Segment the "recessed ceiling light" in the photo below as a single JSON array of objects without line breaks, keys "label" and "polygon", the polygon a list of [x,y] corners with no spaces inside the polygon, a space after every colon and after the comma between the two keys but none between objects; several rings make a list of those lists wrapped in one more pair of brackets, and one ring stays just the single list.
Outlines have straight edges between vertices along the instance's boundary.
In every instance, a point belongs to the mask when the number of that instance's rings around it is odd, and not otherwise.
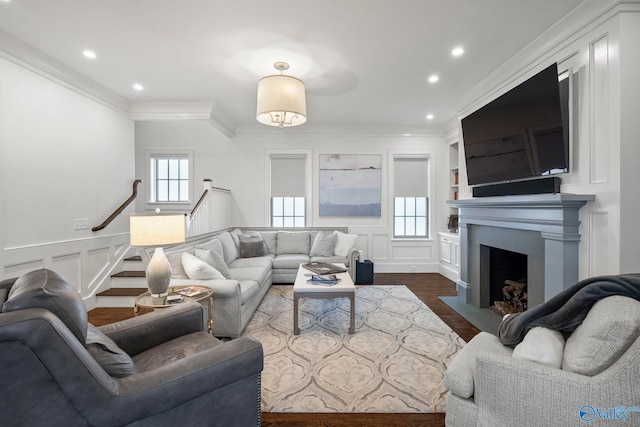
[{"label": "recessed ceiling light", "polygon": [[451,52],[452,56],[460,56],[464,53],[464,49],[461,47],[455,47]]},{"label": "recessed ceiling light", "polygon": [[430,120],[434,119],[434,115],[433,114],[429,114],[425,117],[429,120]]},{"label": "recessed ceiling light", "polygon": [[133,88],[137,91],[142,91],[144,89],[142,85],[137,83],[133,85]]},{"label": "recessed ceiling light", "polygon": [[439,79],[440,78],[436,75],[431,75],[428,79],[428,80],[430,83],[434,83],[438,81]]},{"label": "recessed ceiling light", "polygon": [[85,50],[83,53],[84,56],[89,59],[96,59],[97,57],[96,53],[93,51],[89,50]]}]

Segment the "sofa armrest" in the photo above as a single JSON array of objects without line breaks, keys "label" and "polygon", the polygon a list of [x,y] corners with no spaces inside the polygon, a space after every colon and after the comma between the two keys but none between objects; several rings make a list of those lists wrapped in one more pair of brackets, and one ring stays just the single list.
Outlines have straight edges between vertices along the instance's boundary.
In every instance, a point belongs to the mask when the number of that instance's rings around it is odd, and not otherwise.
[{"label": "sofa armrest", "polygon": [[360,250],[354,247],[349,250],[349,251],[347,255],[348,265],[348,269],[349,273],[353,280],[357,279],[356,278],[356,265],[359,260],[360,256]]},{"label": "sofa armrest", "polygon": [[177,305],[152,312],[100,327],[101,332],[108,336],[122,349],[131,356],[186,334],[203,330],[203,306],[196,302],[186,302]]},{"label": "sofa armrest", "polygon": [[474,394],[474,378],[476,374],[477,364],[478,357],[486,357],[490,358],[496,355],[500,355],[510,357],[512,353],[512,349],[504,346],[497,337],[486,332],[481,332],[470,340],[455,357],[450,364],[445,373],[444,380],[445,387],[453,393],[463,398],[471,398]]}]

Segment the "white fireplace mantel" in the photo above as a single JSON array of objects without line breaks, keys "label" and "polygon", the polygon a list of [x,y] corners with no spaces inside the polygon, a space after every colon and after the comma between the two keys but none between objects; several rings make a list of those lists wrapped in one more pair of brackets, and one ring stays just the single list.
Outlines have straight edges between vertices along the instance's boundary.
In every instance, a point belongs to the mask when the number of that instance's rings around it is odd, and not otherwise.
[{"label": "white fireplace mantel", "polygon": [[[578,256],[580,236],[579,231],[579,211],[581,207],[595,199],[595,195],[583,195],[559,193],[478,198],[450,201],[459,211],[459,225],[461,252],[461,274],[458,289],[468,304],[481,307],[479,260],[479,247],[475,231],[482,229],[482,234],[510,251],[510,246],[522,246],[522,233],[509,230],[518,230],[532,232],[543,241],[542,259],[544,274],[536,278],[539,289],[530,291],[530,297],[534,297],[530,306],[542,303],[578,280]],[[495,227],[490,230],[485,227]],[[472,229],[477,226],[477,230]]]}]

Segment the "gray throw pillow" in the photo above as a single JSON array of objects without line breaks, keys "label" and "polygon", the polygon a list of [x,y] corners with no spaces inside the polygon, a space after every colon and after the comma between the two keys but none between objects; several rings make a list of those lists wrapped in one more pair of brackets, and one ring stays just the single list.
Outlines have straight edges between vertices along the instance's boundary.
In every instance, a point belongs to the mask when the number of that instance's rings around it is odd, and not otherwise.
[{"label": "gray throw pillow", "polygon": [[231,279],[231,273],[229,268],[222,256],[216,252],[212,250],[195,249],[195,256],[210,265],[224,276],[225,279]]},{"label": "gray throw pillow", "polygon": [[96,327],[88,323],[87,337],[85,346],[88,351],[101,366],[110,376],[120,378],[135,374],[138,372],[137,368],[130,356],[116,345],[111,339],[104,334]]},{"label": "gray throw pillow", "polygon": [[328,235],[324,235],[324,233],[320,232],[316,235],[310,251],[310,256],[318,256],[329,257],[333,256],[337,238],[337,236],[334,232]]},{"label": "gray throw pillow", "polygon": [[263,239],[260,235],[249,235],[241,234],[238,235],[239,243],[239,249],[240,257],[242,258],[259,257],[268,255],[268,250]]}]

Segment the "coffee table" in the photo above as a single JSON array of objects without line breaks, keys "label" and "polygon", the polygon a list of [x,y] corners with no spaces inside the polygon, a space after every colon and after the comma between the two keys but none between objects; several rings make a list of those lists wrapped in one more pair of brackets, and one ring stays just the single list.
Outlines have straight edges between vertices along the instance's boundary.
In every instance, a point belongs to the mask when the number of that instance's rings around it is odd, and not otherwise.
[{"label": "coffee table", "polygon": [[[342,280],[333,286],[325,286],[307,283],[310,277],[304,274],[314,274],[300,265],[294,284],[293,291],[293,323],[294,335],[298,335],[300,331],[298,324],[298,306],[300,298],[310,298],[329,299],[345,297],[350,300],[350,323],[349,334],[355,334],[355,286],[348,272],[338,273],[335,275]],[[341,267],[345,267],[344,264],[334,264]]]},{"label": "coffee table", "polygon": [[[140,307],[154,309],[170,307],[184,302],[191,301],[199,302],[205,299],[208,300],[206,317],[207,316],[206,322],[208,332],[211,333],[213,325],[213,314],[212,299],[213,289],[203,286],[183,285],[181,286],[173,286],[168,289],[168,295],[164,297],[152,297],[150,290],[136,297],[134,301],[134,315],[137,315]],[[179,295],[176,291],[185,288],[197,288],[200,292],[193,296],[183,296],[183,301],[172,303],[167,302],[167,296]]]}]

